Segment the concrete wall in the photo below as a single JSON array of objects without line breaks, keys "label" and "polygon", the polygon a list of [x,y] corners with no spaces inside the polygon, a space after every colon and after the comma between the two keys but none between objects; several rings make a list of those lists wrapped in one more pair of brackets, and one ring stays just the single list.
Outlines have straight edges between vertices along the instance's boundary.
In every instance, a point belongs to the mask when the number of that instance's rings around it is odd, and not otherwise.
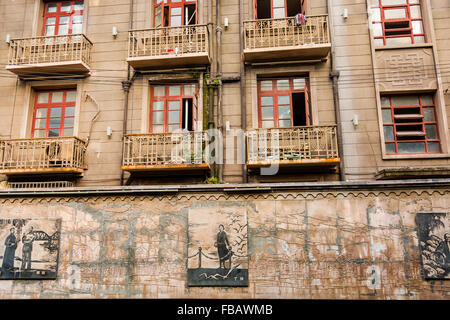
[{"label": "concrete wall", "polygon": [[[125,194],[132,189],[116,190],[114,195],[75,196],[71,195],[29,197],[0,193],[0,214],[3,219],[19,217],[23,219],[61,219],[61,239],[57,280],[22,281],[0,280],[0,298],[273,298],[318,299],[449,299],[450,289],[447,282],[423,280],[415,220],[417,213],[449,213],[450,199],[448,184],[441,181],[411,186],[397,184],[389,186],[376,185],[324,184],[321,191],[307,191],[308,185],[291,186],[289,190],[275,189],[269,193],[229,193],[214,189],[189,187],[171,195],[138,194],[136,188],[134,195]],[[249,286],[243,288],[187,287],[186,273],[189,224],[188,215],[206,209],[220,209],[248,216]],[[72,190],[84,193],[89,189]]]}]

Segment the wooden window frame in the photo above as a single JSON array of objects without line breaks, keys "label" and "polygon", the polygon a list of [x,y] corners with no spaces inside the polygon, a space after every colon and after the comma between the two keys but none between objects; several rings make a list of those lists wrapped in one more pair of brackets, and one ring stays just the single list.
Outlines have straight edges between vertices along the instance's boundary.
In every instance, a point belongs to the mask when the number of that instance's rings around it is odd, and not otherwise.
[{"label": "wooden window frame", "polygon": [[[391,112],[392,123],[384,123],[384,120],[382,118],[383,127],[384,145],[392,143],[395,145],[395,153],[388,153],[386,149],[386,155],[427,155],[442,154],[442,144],[439,129],[439,125],[438,116],[436,108],[435,98],[432,97],[433,101],[433,105],[423,104],[422,99],[423,94],[414,94],[414,96],[417,96],[419,100],[419,105],[399,106],[394,106],[392,102],[393,95],[386,95],[382,97],[389,98],[390,106],[382,106],[381,109],[384,110],[390,110]],[[417,126],[421,125],[424,133],[425,133],[423,140],[398,140],[397,133],[397,126],[404,126]],[[420,108],[420,114],[422,117],[422,122],[412,122],[396,123],[394,112],[396,108],[400,109],[415,108]],[[398,143],[401,142],[410,143],[417,142],[423,142],[425,145],[425,153],[399,153]],[[425,122],[423,108],[433,108],[435,121],[431,122]],[[435,125],[436,127],[437,139],[428,139],[426,133],[426,125]],[[393,132],[394,140],[386,140],[386,137],[384,135],[384,127],[393,127]],[[430,152],[428,144],[429,142],[434,143],[439,142],[440,152]]]},{"label": "wooden window frame", "polygon": [[[153,24],[154,28],[157,28],[164,27],[164,7],[169,7],[168,26],[166,27],[170,27],[171,13],[171,9],[173,8],[180,7],[182,8],[181,20],[182,18],[182,23],[181,27],[185,25],[185,10],[182,9],[184,8],[186,4],[187,5],[195,5],[196,16],[195,19],[195,24],[197,24],[199,19],[198,14],[198,0],[193,1],[181,0],[179,1],[181,2],[174,2],[173,4],[172,0],[166,0],[169,2],[164,4],[164,0],[157,4],[157,0],[153,0]],[[156,23],[156,11],[160,6],[161,8],[161,24],[157,26]]]},{"label": "wooden window frame", "polygon": [[[45,130],[45,137],[49,137],[49,130],[57,128],[50,128],[51,110],[53,108],[61,108],[61,112],[59,130],[59,136],[62,137],[64,136],[64,129],[70,129],[74,130],[75,122],[75,111],[73,115],[66,117],[66,112],[66,108],[71,107],[76,108],[76,101],[67,102],[67,92],[76,92],[76,89],[63,89],[59,90],[51,90],[37,91],[35,96],[35,100],[33,110],[33,114],[32,129],[31,136],[35,138],[36,131],[40,131],[43,129],[36,129],[35,125],[37,119],[46,119]],[[62,102],[53,103],[52,100],[53,94],[56,92],[63,92]],[[49,93],[49,98],[47,103],[38,103],[39,94],[43,93]],[[37,118],[36,115],[38,109],[47,109],[47,113],[45,118]],[[70,118],[73,119],[73,125],[68,127],[64,126],[66,118]]]},{"label": "wooden window frame", "polygon": [[[415,44],[415,37],[424,37],[424,42],[422,43],[427,43],[427,36],[425,30],[422,5],[421,1],[418,3],[410,3],[410,0],[406,0],[407,2],[406,4],[392,5],[382,6],[382,0],[378,0],[378,5],[372,8],[380,8],[380,16],[381,20],[376,20],[372,21],[372,24],[376,24],[380,23],[382,27],[382,36],[374,36],[374,39],[383,39],[383,45],[387,45],[387,39],[392,38],[411,38],[411,44]],[[401,29],[399,27],[398,31],[402,31],[409,30],[410,32],[409,34],[401,35],[390,35],[386,33],[386,23],[399,23],[402,22],[408,22],[409,27]],[[385,19],[385,11],[395,9],[401,9],[403,8],[406,12],[406,18],[402,19]],[[423,33],[418,34],[414,34],[412,25],[413,21],[420,21],[422,25]],[[411,7],[419,7],[421,14],[421,18],[411,18]]]},{"label": "wooden window frame", "polygon": [[[46,34],[47,18],[55,18],[55,30],[54,34],[49,36],[57,36],[59,31],[59,22],[61,17],[69,17],[69,24],[68,35],[72,35],[73,17],[79,15],[84,16],[84,12],[85,0],[69,0],[67,1],[58,1],[46,2],[44,8],[43,16],[43,20],[42,35],[45,36]],[[62,3],[71,3],[71,10],[67,12],[61,12],[61,7]],[[83,5],[83,10],[73,10],[76,2],[83,2],[84,6]],[[56,4],[57,8],[56,12],[48,12],[48,6],[51,4]]]},{"label": "wooden window frame", "polygon": [[[296,0],[300,2],[301,10],[304,15],[308,14],[307,13],[307,0]],[[253,0],[253,8],[254,12],[253,14],[255,19],[259,19],[258,16],[257,11],[257,6],[258,0]],[[274,14],[274,8],[273,4],[274,0],[270,0],[271,4],[271,16],[273,20]],[[285,12],[285,16],[288,17],[287,14],[287,4],[288,0],[284,0],[285,4],[284,6]]]},{"label": "wooden window frame", "polygon": [[[310,106],[310,100],[309,78],[300,76],[298,77],[281,78],[277,78],[263,79],[265,78],[258,79],[257,87],[258,93],[258,124],[259,128],[263,128],[262,125],[262,97],[273,97],[273,114],[274,128],[284,128],[279,126],[279,120],[288,120],[284,118],[280,119],[279,117],[279,113],[278,96],[289,95],[290,97],[290,101],[291,127],[294,127],[294,119],[293,104],[292,93],[305,93],[305,108],[306,126],[312,125],[311,113]],[[277,80],[289,80],[289,90],[277,90]],[[299,78],[305,79],[305,87],[302,89],[294,89],[294,80]],[[261,91],[261,81],[272,81],[272,90]]]},{"label": "wooden window frame", "polygon": [[[169,101],[180,101],[180,116],[179,129],[182,130],[183,118],[183,99],[193,99],[192,121],[195,132],[195,122],[196,112],[195,98],[198,94],[198,88],[197,84],[192,83],[172,84],[158,84],[154,83],[156,84],[151,85],[150,92],[151,92],[150,105],[150,113],[149,132],[153,134],[153,103],[157,101],[164,101],[163,118],[163,133],[169,133],[169,125],[174,125],[173,123],[169,123]],[[170,96],[169,93],[170,87],[175,87],[180,85],[180,95],[176,96]],[[154,91],[156,86],[164,86],[164,96],[155,96]],[[185,85],[195,85],[194,91],[192,95],[185,95]]]}]

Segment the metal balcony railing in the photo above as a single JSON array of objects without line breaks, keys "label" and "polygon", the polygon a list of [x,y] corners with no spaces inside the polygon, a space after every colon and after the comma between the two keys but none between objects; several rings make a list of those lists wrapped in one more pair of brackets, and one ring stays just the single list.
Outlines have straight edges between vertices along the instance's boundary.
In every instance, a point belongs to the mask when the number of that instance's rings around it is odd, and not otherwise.
[{"label": "metal balcony railing", "polygon": [[66,62],[77,61],[82,61],[88,66],[91,60],[91,51],[93,44],[84,34],[74,34],[70,35],[43,36],[17,39],[12,39],[10,42],[8,65],[15,66],[39,64],[46,64]]},{"label": "metal balcony railing", "polygon": [[256,164],[259,163],[276,163],[282,161],[288,162],[298,160],[317,160],[334,159],[338,158],[337,126],[306,126],[304,127],[274,128],[268,129],[256,129],[247,131],[247,142],[248,162]]},{"label": "metal balcony railing", "polygon": [[63,170],[68,168],[81,170],[86,169],[86,150],[87,146],[85,141],[75,137],[57,137],[53,138],[42,138],[20,139],[0,140],[0,173],[7,174],[12,174],[29,173],[31,169],[35,173]]},{"label": "metal balcony railing", "polygon": [[294,46],[313,45],[326,44],[330,43],[328,19],[328,15],[319,15],[315,16],[307,16],[306,22],[301,25],[297,25],[294,17],[271,19],[262,19],[247,21],[244,22],[244,33],[245,49],[277,48],[287,46]]},{"label": "metal balcony railing", "polygon": [[142,30],[133,30],[129,31],[128,58],[147,57],[152,57],[168,55],[178,55],[208,53],[208,30],[207,25],[189,25],[187,26],[154,28]]},{"label": "metal balcony railing", "polygon": [[179,133],[161,133],[125,135],[124,141],[123,167],[182,165],[199,165],[207,163],[208,147],[206,132],[181,132]]}]

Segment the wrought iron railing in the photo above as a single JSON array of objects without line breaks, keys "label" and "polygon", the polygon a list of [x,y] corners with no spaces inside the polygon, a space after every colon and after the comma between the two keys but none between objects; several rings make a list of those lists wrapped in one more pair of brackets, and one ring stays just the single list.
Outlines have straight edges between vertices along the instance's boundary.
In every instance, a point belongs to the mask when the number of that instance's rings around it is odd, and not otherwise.
[{"label": "wrought iron railing", "polygon": [[45,63],[56,63],[74,61],[81,61],[88,65],[91,60],[91,56],[92,42],[83,34],[74,34],[70,35],[65,35],[45,36],[15,39],[10,40],[10,44],[8,64],[13,66],[40,64]]},{"label": "wrought iron railing", "polygon": [[7,172],[31,169],[52,169],[63,168],[86,169],[86,150],[87,146],[85,141],[75,137],[56,137],[54,138],[42,138],[20,139],[0,140],[0,172]]},{"label": "wrought iron railing", "polygon": [[128,57],[132,58],[149,56],[150,57],[166,55],[180,55],[189,54],[208,53],[208,30],[207,25],[187,25],[189,26],[169,27],[165,27],[141,30],[133,30],[129,31],[129,36]]},{"label": "wrought iron railing", "polygon": [[268,129],[255,129],[247,131],[247,149],[249,162],[277,162],[283,160],[296,160],[327,159],[338,158],[337,130],[337,126],[307,126],[303,127],[276,128]]},{"label": "wrought iron railing", "polygon": [[182,132],[178,133],[162,133],[140,134],[125,135],[124,140],[123,166],[131,167],[135,166],[170,165],[187,164],[202,164],[208,162],[208,140],[205,132]]},{"label": "wrought iron railing", "polygon": [[244,33],[245,49],[255,49],[275,47],[326,44],[330,42],[328,19],[328,15],[320,15],[316,16],[308,16],[305,23],[301,24],[297,24],[294,17],[271,19],[262,19],[247,21],[244,22]]}]

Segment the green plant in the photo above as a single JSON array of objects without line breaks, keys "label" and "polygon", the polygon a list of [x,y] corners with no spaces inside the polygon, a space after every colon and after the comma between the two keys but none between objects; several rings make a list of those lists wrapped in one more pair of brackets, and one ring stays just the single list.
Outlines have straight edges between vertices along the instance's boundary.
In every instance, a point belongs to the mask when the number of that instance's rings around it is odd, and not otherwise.
[{"label": "green plant", "polygon": [[204,184],[219,184],[219,179],[216,177],[209,177],[211,178],[207,178],[203,183]]}]

